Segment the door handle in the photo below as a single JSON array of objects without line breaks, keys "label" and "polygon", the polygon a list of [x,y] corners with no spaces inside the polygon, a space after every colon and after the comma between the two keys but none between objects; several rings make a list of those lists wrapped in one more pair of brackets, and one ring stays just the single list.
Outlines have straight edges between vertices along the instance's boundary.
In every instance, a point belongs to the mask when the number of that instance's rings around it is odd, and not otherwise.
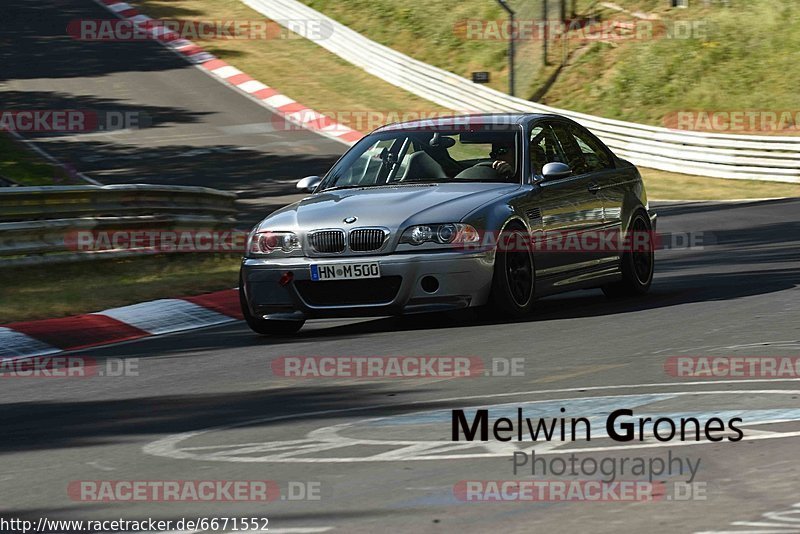
[{"label": "door handle", "polygon": [[589,192],[596,193],[601,189],[600,185],[594,182],[593,182],[589,184],[587,188]]}]

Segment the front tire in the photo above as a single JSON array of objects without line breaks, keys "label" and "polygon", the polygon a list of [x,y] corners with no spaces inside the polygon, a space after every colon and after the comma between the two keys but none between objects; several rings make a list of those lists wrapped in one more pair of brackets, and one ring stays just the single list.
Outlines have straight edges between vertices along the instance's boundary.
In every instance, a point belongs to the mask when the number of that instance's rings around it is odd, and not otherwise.
[{"label": "front tire", "polygon": [[261,335],[268,336],[290,336],[297,333],[301,329],[304,324],[305,320],[290,321],[266,319],[252,315],[245,297],[244,286],[240,277],[239,288],[239,297],[242,313],[249,327],[255,332]]},{"label": "front tire", "polygon": [[655,265],[654,256],[654,237],[650,220],[646,213],[640,210],[635,213],[629,226],[629,234],[633,236],[630,245],[630,249],[623,254],[621,261],[622,280],[602,287],[605,296],[611,298],[629,297],[643,295],[649,291],[652,283]]},{"label": "front tire", "polygon": [[519,318],[529,313],[534,299],[535,275],[533,257],[528,242],[526,230],[522,227],[515,225],[504,230],[501,234],[496,253],[493,279],[488,308],[492,312],[507,318]]}]

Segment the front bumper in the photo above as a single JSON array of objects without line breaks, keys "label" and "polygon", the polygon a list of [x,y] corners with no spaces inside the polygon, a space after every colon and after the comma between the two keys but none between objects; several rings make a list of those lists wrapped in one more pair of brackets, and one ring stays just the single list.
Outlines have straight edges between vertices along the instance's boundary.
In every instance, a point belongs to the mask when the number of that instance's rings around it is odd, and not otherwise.
[{"label": "front bumper", "polygon": [[[493,277],[494,251],[470,253],[445,251],[441,252],[412,253],[334,258],[245,258],[242,264],[242,285],[251,315],[279,319],[295,319],[392,315],[449,310],[485,304],[488,298]],[[377,291],[373,300],[367,295],[360,296],[360,300],[370,302],[342,304],[328,302],[320,304],[309,297],[308,284],[314,284],[313,291],[321,288],[315,284],[336,284],[336,281],[311,282],[310,265],[332,265],[372,261],[380,262],[381,276],[362,287],[374,287],[375,280],[396,281],[400,277],[398,290],[391,289],[392,296],[383,296]],[[423,289],[421,280],[432,275],[438,282],[438,288],[433,293]],[[286,272],[292,272],[293,280],[284,286],[279,281]],[[358,287],[358,284],[350,284],[347,288]]]}]

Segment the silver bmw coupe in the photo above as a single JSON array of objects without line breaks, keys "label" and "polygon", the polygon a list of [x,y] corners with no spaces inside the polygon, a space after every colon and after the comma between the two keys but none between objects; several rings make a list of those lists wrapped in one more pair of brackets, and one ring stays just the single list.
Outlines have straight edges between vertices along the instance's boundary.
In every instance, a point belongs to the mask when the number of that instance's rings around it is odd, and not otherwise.
[{"label": "silver bmw coupe", "polygon": [[575,122],[562,116],[538,114],[492,114],[449,117],[387,125],[372,132],[349,149],[324,177],[311,176],[296,184],[310,195],[269,215],[251,231],[242,263],[239,290],[243,313],[250,327],[259,334],[284,335],[296,333],[309,318],[407,314],[477,307],[512,318],[529,312],[536,297],[560,292],[599,286],[609,297],[646,294],[653,280],[655,213],[651,212],[638,168],[613,154],[597,137]]}]

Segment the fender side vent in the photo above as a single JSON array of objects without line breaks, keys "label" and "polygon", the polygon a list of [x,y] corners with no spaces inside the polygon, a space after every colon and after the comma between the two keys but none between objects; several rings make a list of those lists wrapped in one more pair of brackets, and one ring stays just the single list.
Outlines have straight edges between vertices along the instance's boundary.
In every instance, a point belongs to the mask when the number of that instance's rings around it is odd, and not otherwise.
[{"label": "fender side vent", "polygon": [[527,218],[531,221],[542,218],[541,211],[539,207],[538,207],[527,210],[526,213]]}]

